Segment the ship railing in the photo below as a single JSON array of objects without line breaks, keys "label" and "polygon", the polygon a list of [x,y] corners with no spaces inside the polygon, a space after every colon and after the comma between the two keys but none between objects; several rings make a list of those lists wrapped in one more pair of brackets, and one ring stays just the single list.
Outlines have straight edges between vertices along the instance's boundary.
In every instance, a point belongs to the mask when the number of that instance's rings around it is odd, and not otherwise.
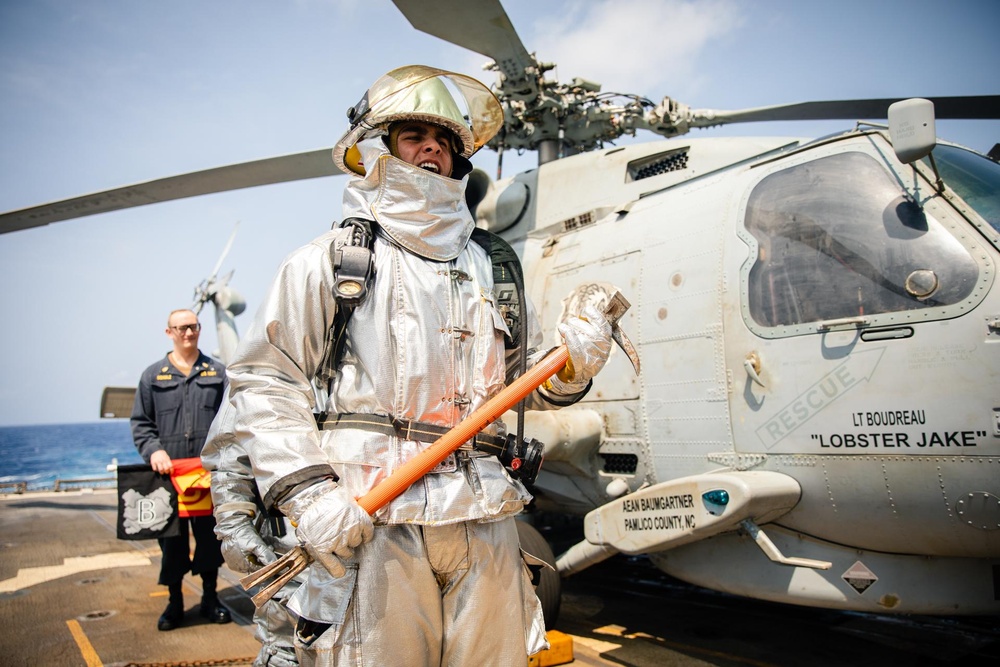
[{"label": "ship railing", "polygon": [[83,488],[88,488],[113,485],[117,483],[117,477],[102,477],[100,478],[69,479],[65,480],[59,479],[55,480],[53,490],[57,492],[65,490]]}]

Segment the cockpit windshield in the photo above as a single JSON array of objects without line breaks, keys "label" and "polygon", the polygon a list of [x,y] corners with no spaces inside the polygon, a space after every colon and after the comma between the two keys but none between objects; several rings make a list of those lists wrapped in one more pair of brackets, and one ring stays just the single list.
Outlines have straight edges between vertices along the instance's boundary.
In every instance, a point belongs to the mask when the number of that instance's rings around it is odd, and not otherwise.
[{"label": "cockpit windshield", "polygon": [[[1000,233],[1000,165],[985,157],[968,150],[952,146],[938,144],[934,149],[933,155],[943,181],[980,214],[996,231]],[[929,158],[924,158],[925,163],[930,164]]]},{"label": "cockpit windshield", "polygon": [[[745,228],[756,240],[758,255],[748,274],[750,316],[763,327],[787,327],[825,320],[933,309],[939,310],[967,299],[977,283],[979,268],[967,249],[936,219],[913,202],[895,179],[873,158],[857,151],[827,156],[772,173],[761,180],[751,192],[746,207]],[[989,199],[995,215],[997,201],[995,179]],[[968,179],[976,183],[977,192],[987,190],[979,179]],[[949,165],[966,163],[951,159]]]}]

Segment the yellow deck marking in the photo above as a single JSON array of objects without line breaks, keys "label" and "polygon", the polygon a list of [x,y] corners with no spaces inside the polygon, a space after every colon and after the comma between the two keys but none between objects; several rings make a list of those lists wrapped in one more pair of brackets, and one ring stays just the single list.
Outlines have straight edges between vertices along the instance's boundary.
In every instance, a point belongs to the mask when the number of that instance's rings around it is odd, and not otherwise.
[{"label": "yellow deck marking", "polygon": [[63,564],[55,566],[45,566],[19,569],[16,577],[0,581],[0,593],[10,593],[38,584],[87,571],[125,567],[150,565],[151,561],[145,554],[134,552],[112,552],[112,553],[83,557],[72,557],[64,559]]},{"label": "yellow deck marking", "polygon": [[79,648],[87,667],[103,667],[103,664],[80,625],[75,619],[65,621]]},{"label": "yellow deck marking", "polygon": [[698,654],[712,658],[719,658],[737,663],[754,667],[775,667],[774,663],[767,662],[723,652],[707,649],[685,644],[667,641],[663,641],[662,645],[682,653],[687,653]]},{"label": "yellow deck marking", "polygon": [[603,641],[592,638],[573,635],[570,635],[575,643],[578,643],[598,653],[604,653],[621,647],[621,643],[615,643]]},{"label": "yellow deck marking", "polygon": [[[644,639],[651,640],[656,644],[679,652],[726,659],[740,664],[751,665],[755,667],[775,667],[772,663],[746,658],[731,654],[666,640],[662,638],[640,632],[630,633],[623,626],[613,624],[593,629],[594,634],[599,634],[620,637],[624,639]],[[599,652],[604,652],[620,647],[620,645],[584,637],[574,637],[574,640]]]}]

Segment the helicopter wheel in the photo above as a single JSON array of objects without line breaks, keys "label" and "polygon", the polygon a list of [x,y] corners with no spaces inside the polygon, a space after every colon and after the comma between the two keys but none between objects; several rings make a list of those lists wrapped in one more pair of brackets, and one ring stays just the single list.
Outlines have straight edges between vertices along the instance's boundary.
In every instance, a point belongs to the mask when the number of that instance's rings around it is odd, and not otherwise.
[{"label": "helicopter wheel", "polygon": [[561,601],[561,577],[555,569],[555,557],[551,548],[543,536],[531,525],[523,520],[517,519],[516,523],[521,548],[526,552],[542,560],[551,565],[552,569],[542,568],[540,580],[535,590],[541,604],[546,630],[553,629],[558,618]]}]

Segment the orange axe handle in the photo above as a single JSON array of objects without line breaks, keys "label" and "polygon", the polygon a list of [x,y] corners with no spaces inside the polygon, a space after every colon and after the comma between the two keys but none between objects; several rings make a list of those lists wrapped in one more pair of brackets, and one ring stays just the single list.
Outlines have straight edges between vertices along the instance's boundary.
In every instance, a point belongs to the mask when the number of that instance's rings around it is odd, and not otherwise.
[{"label": "orange axe handle", "polygon": [[424,450],[402,465],[356,501],[371,515],[405,491],[408,487],[435,467],[464,443],[471,439],[528,395],[565,366],[569,357],[567,345],[560,345],[474,412]]},{"label": "orange axe handle", "polygon": [[[564,367],[569,358],[568,347],[561,345],[553,350],[531,368],[427,448],[402,465],[356,501],[367,513],[372,514],[390,502],[456,450]],[[311,560],[303,545],[299,545],[268,565],[241,578],[242,587],[247,590],[259,585],[265,585],[253,598],[254,605],[259,608],[290,580],[308,566]]]}]

